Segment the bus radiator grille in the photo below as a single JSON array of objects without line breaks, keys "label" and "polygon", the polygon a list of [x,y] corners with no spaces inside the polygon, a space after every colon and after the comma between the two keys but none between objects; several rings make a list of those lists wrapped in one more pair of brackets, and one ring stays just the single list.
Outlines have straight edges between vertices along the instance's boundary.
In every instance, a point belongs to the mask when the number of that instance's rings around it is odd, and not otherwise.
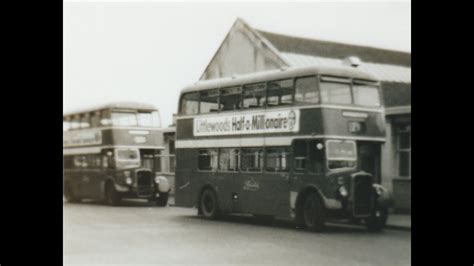
[{"label": "bus radiator grille", "polygon": [[357,175],[354,179],[354,216],[366,216],[370,215],[370,213],[373,201],[372,199],[373,195],[372,183],[371,176],[367,175]]},{"label": "bus radiator grille", "polygon": [[137,172],[137,195],[141,197],[148,197],[152,195],[153,193],[153,183],[152,172],[148,171],[141,171]]}]

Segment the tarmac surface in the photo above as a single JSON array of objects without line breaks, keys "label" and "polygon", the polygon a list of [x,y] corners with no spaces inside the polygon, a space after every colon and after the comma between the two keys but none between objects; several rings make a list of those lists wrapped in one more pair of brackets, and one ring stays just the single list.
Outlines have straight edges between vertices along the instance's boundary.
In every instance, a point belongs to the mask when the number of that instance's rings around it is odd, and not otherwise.
[{"label": "tarmac surface", "polygon": [[230,264],[329,265],[411,265],[411,232],[406,230],[395,230],[388,228],[378,233],[369,233],[363,226],[334,225],[330,224],[324,233],[315,233],[296,228],[292,223],[277,221],[269,224],[247,216],[233,216],[216,221],[207,220],[197,216],[196,208],[158,207],[143,201],[125,201],[122,207],[108,207],[99,202],[69,203],[65,202],[63,206],[63,253],[64,265],[75,265],[162,264],[168,265],[185,264],[213,264],[226,265]]}]

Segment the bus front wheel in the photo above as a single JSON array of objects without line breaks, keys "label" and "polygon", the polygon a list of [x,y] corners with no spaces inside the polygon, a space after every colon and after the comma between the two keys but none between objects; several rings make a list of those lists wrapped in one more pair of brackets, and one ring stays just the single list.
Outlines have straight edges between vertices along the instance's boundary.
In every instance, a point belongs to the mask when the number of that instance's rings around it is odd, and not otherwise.
[{"label": "bus front wheel", "polygon": [[169,193],[160,193],[158,198],[155,198],[155,202],[157,205],[162,207],[167,206],[168,203]]},{"label": "bus front wheel", "polygon": [[366,220],[366,226],[368,230],[368,231],[375,232],[380,231],[385,227],[388,216],[388,209],[386,208],[379,207],[377,206],[372,212],[370,217]]},{"label": "bus front wheel", "polygon": [[324,208],[323,203],[316,193],[309,193],[305,198],[303,206],[303,217],[304,226],[311,231],[320,232],[324,229],[325,221],[325,212]]},{"label": "bus front wheel", "polygon": [[109,205],[114,206],[118,205],[120,203],[121,199],[119,194],[116,190],[113,184],[114,183],[109,182],[106,184],[105,195],[106,203]]},{"label": "bus front wheel", "polygon": [[199,204],[199,210],[198,212],[208,219],[217,219],[219,216],[219,209],[218,204],[217,197],[214,191],[210,189],[205,189],[202,193],[200,197]]}]

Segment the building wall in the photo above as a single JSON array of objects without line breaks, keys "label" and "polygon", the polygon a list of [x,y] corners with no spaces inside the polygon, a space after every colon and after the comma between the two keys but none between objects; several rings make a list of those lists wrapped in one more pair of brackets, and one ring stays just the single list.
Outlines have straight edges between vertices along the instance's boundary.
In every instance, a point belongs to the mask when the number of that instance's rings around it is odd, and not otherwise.
[{"label": "building wall", "polygon": [[279,68],[285,65],[272,51],[267,44],[261,41],[256,34],[244,22],[237,21],[230,31],[217,52],[202,75],[201,79],[212,79],[231,76],[234,74],[243,74]]}]

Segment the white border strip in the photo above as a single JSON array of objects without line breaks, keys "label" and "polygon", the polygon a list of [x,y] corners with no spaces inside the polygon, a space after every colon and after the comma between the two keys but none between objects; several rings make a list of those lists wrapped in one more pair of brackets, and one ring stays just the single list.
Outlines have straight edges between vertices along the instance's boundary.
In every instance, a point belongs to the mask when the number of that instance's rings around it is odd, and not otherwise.
[{"label": "white border strip", "polygon": [[337,109],[342,111],[342,112],[346,111],[350,111],[371,112],[384,113],[384,108],[376,108],[370,109],[372,108],[355,107],[347,106],[325,105],[316,105],[314,106],[296,106],[280,108],[270,108],[242,110],[231,111],[227,111],[211,113],[192,115],[183,115],[175,117],[177,120],[181,119],[185,119],[198,117],[200,118],[210,116],[214,117],[215,116],[230,116],[250,113],[254,113],[258,112],[259,113],[275,111],[290,110],[313,109],[318,108]]},{"label": "white border strip", "polygon": [[372,141],[385,142],[387,138],[379,137],[370,137],[326,135],[301,135],[297,136],[269,137],[243,138],[202,139],[190,140],[177,140],[175,143],[175,149],[190,148],[212,148],[235,147],[244,147],[267,146],[289,146],[294,139],[308,139],[306,138],[315,139],[320,138],[331,139]]},{"label": "white border strip", "polygon": [[105,146],[85,147],[67,148],[63,148],[63,155],[80,154],[95,154],[99,153],[103,150],[101,149],[112,148],[122,148],[143,149],[159,149],[163,150],[165,148],[162,146],[143,146],[123,145],[107,145]]}]

